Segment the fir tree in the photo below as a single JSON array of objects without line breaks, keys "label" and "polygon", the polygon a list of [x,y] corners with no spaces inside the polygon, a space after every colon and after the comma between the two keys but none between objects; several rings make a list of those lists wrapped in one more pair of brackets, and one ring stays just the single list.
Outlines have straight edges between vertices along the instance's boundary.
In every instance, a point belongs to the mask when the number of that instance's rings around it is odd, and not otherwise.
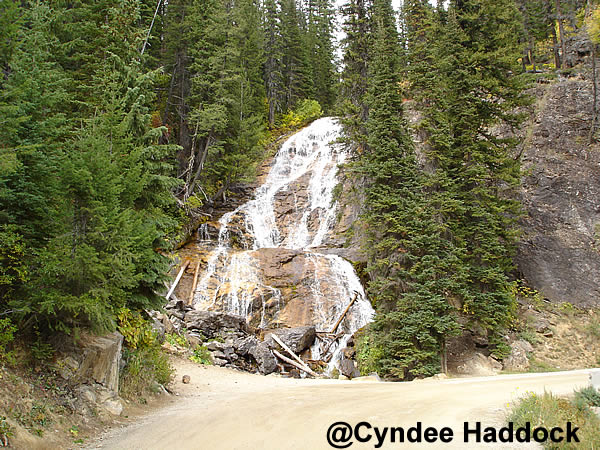
[{"label": "fir tree", "polygon": [[263,7],[263,31],[265,38],[265,52],[264,75],[265,84],[269,110],[268,115],[268,120],[272,126],[275,122],[276,114],[284,112],[284,93],[282,67],[282,60],[283,54],[281,37],[281,25],[279,19],[279,14],[275,0],[265,0]]},{"label": "fir tree", "polygon": [[369,13],[370,3],[364,0],[349,0],[348,4],[344,5],[341,10],[344,17],[343,29],[346,36],[343,42],[344,49],[343,60],[344,69],[342,73],[339,100],[339,107],[342,117],[342,121],[347,132],[351,139],[363,145],[366,132],[364,126],[368,117],[368,105],[366,98],[370,49],[370,39],[371,35]]},{"label": "fir tree", "polygon": [[362,166],[369,180],[366,220],[371,230],[369,272],[373,278],[368,287],[378,311],[372,330],[373,345],[379,357],[375,364],[387,376],[404,379],[433,373],[438,370],[446,337],[455,332],[457,325],[447,298],[456,285],[456,257],[444,242],[445,225],[436,220],[435,209],[440,199],[434,195],[426,195],[427,175],[419,170],[411,138],[403,116],[402,98],[399,89],[399,78],[397,34],[391,4],[385,0],[375,0],[373,10],[373,59],[370,66],[369,88],[368,92],[369,118],[367,123],[368,149],[364,156]]}]

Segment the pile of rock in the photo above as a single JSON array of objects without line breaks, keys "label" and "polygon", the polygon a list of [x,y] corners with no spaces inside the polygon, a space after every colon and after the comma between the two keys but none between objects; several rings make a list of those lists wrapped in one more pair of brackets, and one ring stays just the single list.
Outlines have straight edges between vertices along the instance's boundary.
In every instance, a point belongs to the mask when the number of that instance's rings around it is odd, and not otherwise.
[{"label": "pile of rock", "polygon": [[279,346],[272,337],[273,333],[297,355],[309,356],[307,351],[316,339],[315,326],[285,328],[263,331],[260,336],[258,331],[248,325],[243,317],[219,312],[190,310],[172,305],[167,311],[167,315],[154,318],[158,324],[171,323],[163,328],[170,328],[185,336],[192,347],[203,346],[210,354],[213,363],[218,366],[241,369],[246,371],[257,372],[266,375],[283,369],[282,362],[277,359],[273,352],[274,349],[281,350]]}]

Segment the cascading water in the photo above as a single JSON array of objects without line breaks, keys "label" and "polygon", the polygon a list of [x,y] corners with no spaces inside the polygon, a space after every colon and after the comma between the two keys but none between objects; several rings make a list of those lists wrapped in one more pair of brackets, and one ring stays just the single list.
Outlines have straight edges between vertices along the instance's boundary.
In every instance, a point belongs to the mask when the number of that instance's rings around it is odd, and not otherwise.
[{"label": "cascading water", "polygon": [[[219,233],[216,246],[211,252],[195,292],[194,308],[217,310],[240,315],[255,321],[259,327],[266,328],[290,322],[291,315],[293,324],[314,325],[319,332],[329,332],[356,294],[357,298],[338,329],[344,333],[322,356],[320,346],[316,343],[312,349],[312,359],[330,359],[330,368],[337,363],[340,353],[353,333],[372,319],[373,310],[351,264],[339,256],[319,253],[317,248],[322,246],[335,221],[336,205],[333,200],[338,165],[346,161],[347,155],[342,146],[334,143],[341,133],[341,127],[334,118],[324,118],[316,121],[287,140],[277,154],[265,181],[257,190],[254,198],[233,211],[222,216],[219,222]],[[299,257],[303,262],[299,279],[307,294],[286,306],[280,288],[265,283],[261,264],[281,266],[294,257]],[[277,264],[269,260],[264,264],[267,252],[270,259],[275,255],[283,255]],[[205,227],[199,235],[202,240],[211,238]],[[287,291],[295,292],[296,286],[290,282]],[[297,313],[287,312],[286,308]]]}]

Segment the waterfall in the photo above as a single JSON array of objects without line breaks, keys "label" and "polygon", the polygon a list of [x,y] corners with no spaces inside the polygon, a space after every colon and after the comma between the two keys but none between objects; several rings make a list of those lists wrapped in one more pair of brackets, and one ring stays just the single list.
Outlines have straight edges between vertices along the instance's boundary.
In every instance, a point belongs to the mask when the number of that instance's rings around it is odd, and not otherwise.
[{"label": "waterfall", "polygon": [[[341,135],[341,127],[334,118],[321,118],[291,137],[281,147],[263,184],[257,188],[254,198],[222,216],[218,223],[219,231],[215,247],[211,250],[194,295],[194,308],[218,310],[243,316],[260,327],[267,328],[287,324],[314,325],[319,332],[329,332],[355,295],[357,299],[348,312],[340,327],[344,335],[326,352],[330,357],[330,369],[336,364],[350,336],[357,330],[372,320],[373,309],[351,264],[337,255],[319,253],[318,248],[326,245],[326,239],[335,223],[337,205],[334,199],[334,189],[338,182],[337,177],[338,166],[349,156],[343,146],[335,142]],[[301,262],[299,266],[285,272],[288,278],[299,279],[302,295],[296,292],[297,286],[285,281],[267,283],[264,265],[272,272],[294,258]],[[324,358],[317,344],[312,349],[313,359]],[[199,232],[200,240],[211,239],[206,227]],[[274,270],[269,264],[277,266]]]}]

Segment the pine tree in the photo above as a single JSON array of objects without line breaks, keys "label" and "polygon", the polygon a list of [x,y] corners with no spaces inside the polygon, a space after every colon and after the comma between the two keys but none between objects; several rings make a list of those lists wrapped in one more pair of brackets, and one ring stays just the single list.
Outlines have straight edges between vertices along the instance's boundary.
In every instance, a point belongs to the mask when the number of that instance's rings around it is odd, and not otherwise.
[{"label": "pine tree", "polygon": [[371,34],[369,13],[370,3],[364,0],[349,0],[348,4],[342,7],[341,11],[345,19],[343,27],[346,36],[343,42],[344,49],[343,60],[344,69],[341,78],[339,109],[346,132],[352,140],[360,145],[364,144],[364,139],[366,132],[364,126],[368,117],[368,105],[366,99],[369,61],[370,57],[370,40]]},{"label": "pine tree", "polygon": [[62,110],[69,102],[65,75],[53,57],[60,43],[52,36],[50,29],[56,19],[56,14],[48,7],[40,3],[35,3],[25,13],[24,19],[28,24],[28,28],[22,28],[9,63],[8,77],[0,93],[0,146],[0,165],[4,169],[0,173],[0,224],[14,224],[29,244],[37,248],[43,245],[47,236],[52,234],[52,218],[56,206],[53,202],[59,188],[55,177],[62,156],[61,143],[68,134],[68,122]]},{"label": "pine tree", "polygon": [[444,241],[445,225],[437,220],[435,213],[441,198],[427,191],[428,177],[418,166],[412,141],[403,114],[402,97],[400,92],[398,41],[392,8],[388,0],[375,0],[373,10],[373,57],[369,73],[367,140],[368,146],[361,164],[368,178],[366,218],[370,231],[368,271],[372,278],[368,290],[377,307],[377,315],[372,328],[372,344],[378,357],[375,365],[384,375],[402,379],[438,372],[446,337],[457,331],[456,319],[447,298],[456,287],[456,256]]},{"label": "pine tree", "polygon": [[330,0],[316,0],[308,3],[308,20],[307,43],[310,50],[310,65],[313,71],[312,78],[312,84],[314,87],[314,97],[327,112],[334,104],[336,99],[337,77],[337,73],[335,61],[334,36],[334,12]]},{"label": "pine tree", "polygon": [[[17,317],[26,317],[47,328],[66,330],[73,326],[85,325],[98,329],[111,329],[116,309],[124,305],[134,308],[158,306],[155,290],[161,287],[168,262],[155,250],[164,245],[164,236],[175,228],[175,223],[166,212],[173,202],[170,192],[176,182],[170,176],[169,154],[176,148],[157,144],[165,128],[151,128],[150,107],[154,99],[152,93],[157,73],[143,71],[139,61],[139,47],[134,44],[140,31],[132,24],[136,16],[134,4],[125,2],[104,13],[107,20],[117,20],[110,25],[112,33],[102,38],[106,42],[104,59],[83,65],[64,57],[64,11],[59,4],[53,10],[44,2],[32,2],[24,11],[23,25],[9,63],[9,75],[0,94],[2,166],[8,169],[0,174],[0,202],[3,206],[0,221],[0,257],[11,262],[2,272],[1,294],[8,296]],[[93,93],[82,108],[72,106],[83,92],[72,80],[85,80],[87,92]],[[69,28],[68,43],[79,42],[84,39]],[[81,121],[85,110],[94,109],[94,116]],[[17,265],[14,258],[20,254],[24,259]]]},{"label": "pine tree", "polygon": [[263,31],[265,38],[265,50],[264,77],[269,110],[268,115],[269,124],[274,125],[276,114],[284,112],[284,94],[282,66],[283,51],[281,37],[281,24],[279,20],[279,14],[275,0],[265,0],[263,7]]},{"label": "pine tree", "polygon": [[284,110],[292,110],[300,100],[314,98],[314,87],[312,83],[312,71],[308,51],[307,34],[303,28],[305,24],[301,12],[297,9],[296,0],[282,0],[281,5],[280,16],[282,47],[282,75],[284,91]]},{"label": "pine tree", "polygon": [[438,183],[446,191],[449,205],[454,205],[447,215],[453,242],[462,249],[462,264],[468,271],[468,278],[460,294],[463,310],[489,330],[497,342],[497,333],[508,325],[514,305],[509,291],[508,274],[512,268],[512,254],[516,237],[515,222],[519,212],[519,204],[512,196],[519,183],[519,163],[510,153],[516,144],[513,138],[500,139],[488,131],[493,125],[501,123],[517,127],[522,117],[514,112],[515,108],[526,103],[521,80],[515,75],[518,46],[519,26],[513,2],[493,2],[486,0],[471,0],[451,3],[441,39],[436,51],[434,71],[440,82],[427,116],[428,126],[432,131],[430,156],[438,168]]},{"label": "pine tree", "polygon": [[15,0],[0,0],[0,89],[4,80],[9,74],[9,61],[11,60],[17,39],[20,23],[20,16],[21,12]]},{"label": "pine tree", "polygon": [[144,73],[136,59],[127,63],[114,54],[100,71],[105,89],[96,117],[89,120],[70,145],[60,173],[66,201],[62,211],[61,230],[54,235],[40,257],[42,263],[33,282],[38,289],[30,295],[26,305],[29,310],[46,319],[51,327],[67,331],[72,326],[86,325],[99,330],[114,328],[113,319],[118,309],[124,306],[134,309],[153,308],[159,305],[160,297],[154,292],[161,288],[168,266],[168,261],[155,250],[163,245],[163,236],[175,227],[175,223],[164,211],[173,200],[169,192],[176,182],[167,175],[170,171],[168,156],[175,148],[156,144],[165,128],[151,129],[149,107],[154,74]]}]

